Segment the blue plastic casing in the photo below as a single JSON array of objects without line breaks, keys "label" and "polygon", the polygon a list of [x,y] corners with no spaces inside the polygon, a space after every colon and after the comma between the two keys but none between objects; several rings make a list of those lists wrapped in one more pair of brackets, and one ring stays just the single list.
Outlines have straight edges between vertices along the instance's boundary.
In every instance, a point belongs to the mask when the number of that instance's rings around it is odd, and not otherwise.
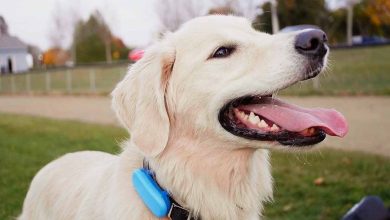
[{"label": "blue plastic casing", "polygon": [[145,204],[154,215],[160,218],[168,215],[169,210],[171,206],[171,202],[169,198],[169,194],[165,191],[160,188],[147,169],[142,168],[134,171],[132,175],[132,181],[136,191],[142,199]]}]

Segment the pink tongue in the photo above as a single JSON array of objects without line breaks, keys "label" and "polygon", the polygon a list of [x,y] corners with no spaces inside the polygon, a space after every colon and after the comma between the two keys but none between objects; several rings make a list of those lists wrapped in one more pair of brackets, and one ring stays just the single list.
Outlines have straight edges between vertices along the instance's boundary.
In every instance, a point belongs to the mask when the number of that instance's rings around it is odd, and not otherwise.
[{"label": "pink tongue", "polygon": [[285,103],[280,100],[267,97],[262,97],[262,104],[254,104],[241,106],[237,107],[241,110],[251,111],[273,122],[286,130],[294,132],[299,132],[311,127],[321,127],[328,135],[344,137],[348,131],[348,125],[344,116],[340,113],[332,109],[314,108],[311,109]]}]

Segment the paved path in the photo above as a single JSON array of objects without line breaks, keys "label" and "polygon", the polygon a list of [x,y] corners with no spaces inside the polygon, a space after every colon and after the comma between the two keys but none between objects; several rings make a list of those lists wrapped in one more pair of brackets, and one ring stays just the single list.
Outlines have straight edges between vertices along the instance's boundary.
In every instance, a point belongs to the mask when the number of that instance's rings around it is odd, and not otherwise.
[{"label": "paved path", "polygon": [[[390,98],[386,97],[288,97],[284,99],[296,104],[309,107],[323,107],[334,108],[345,114],[350,126],[350,132],[344,139],[329,137],[321,145],[348,150],[356,150],[388,156],[390,156]],[[0,111],[5,112],[36,115],[60,119],[70,119],[88,122],[119,125],[114,114],[110,108],[110,99],[106,97],[72,96],[0,96]]]},{"label": "paved path", "polygon": [[86,122],[106,124],[119,124],[115,117],[115,115],[110,107],[110,100],[108,97],[92,96],[0,96],[0,111],[3,112],[42,116],[52,118],[77,120]]}]

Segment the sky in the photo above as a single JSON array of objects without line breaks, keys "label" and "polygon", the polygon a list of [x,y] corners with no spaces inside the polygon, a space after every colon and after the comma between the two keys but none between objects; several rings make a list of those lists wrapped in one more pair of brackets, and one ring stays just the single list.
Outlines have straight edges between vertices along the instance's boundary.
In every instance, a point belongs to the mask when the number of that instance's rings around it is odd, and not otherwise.
[{"label": "sky", "polygon": [[[10,34],[18,37],[23,41],[29,44],[37,46],[44,51],[53,45],[52,35],[57,34],[56,29],[52,18],[59,15],[66,20],[73,20],[70,16],[79,15],[83,20],[87,20],[92,12],[99,9],[114,35],[120,37],[128,47],[143,47],[151,43],[157,33],[159,25],[159,20],[154,8],[154,0],[0,0],[0,15],[4,17],[8,25]],[[60,38],[62,39],[61,46],[65,48],[70,46],[73,28],[68,27],[66,33]],[[332,8],[336,8],[342,5],[346,0],[327,0]]]},{"label": "sky", "polygon": [[[152,8],[152,0],[0,0],[0,15],[4,17],[8,25],[10,34],[18,37],[25,42],[39,47],[40,49],[45,50],[51,46],[50,37],[55,29],[53,23],[53,17],[57,14],[62,14],[69,17],[69,10],[73,11],[73,14],[78,14],[83,20],[87,20],[92,12],[98,9],[102,14],[104,18],[109,25],[113,34],[121,38],[127,46],[143,46],[148,44],[152,39],[154,30],[158,23],[157,17]],[[64,35],[63,47],[69,47],[71,40],[71,33]],[[64,19],[70,19],[65,17]]]}]

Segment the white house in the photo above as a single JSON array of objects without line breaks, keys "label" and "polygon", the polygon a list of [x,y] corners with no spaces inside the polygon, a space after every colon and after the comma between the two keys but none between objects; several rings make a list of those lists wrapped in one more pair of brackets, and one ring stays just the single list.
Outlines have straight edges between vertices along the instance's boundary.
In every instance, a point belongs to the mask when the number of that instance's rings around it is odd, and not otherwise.
[{"label": "white house", "polygon": [[29,57],[27,45],[20,40],[16,37],[10,36],[8,33],[8,28],[3,17],[0,15],[0,74],[9,73],[16,73],[28,71],[29,67],[28,62],[28,57]]}]

